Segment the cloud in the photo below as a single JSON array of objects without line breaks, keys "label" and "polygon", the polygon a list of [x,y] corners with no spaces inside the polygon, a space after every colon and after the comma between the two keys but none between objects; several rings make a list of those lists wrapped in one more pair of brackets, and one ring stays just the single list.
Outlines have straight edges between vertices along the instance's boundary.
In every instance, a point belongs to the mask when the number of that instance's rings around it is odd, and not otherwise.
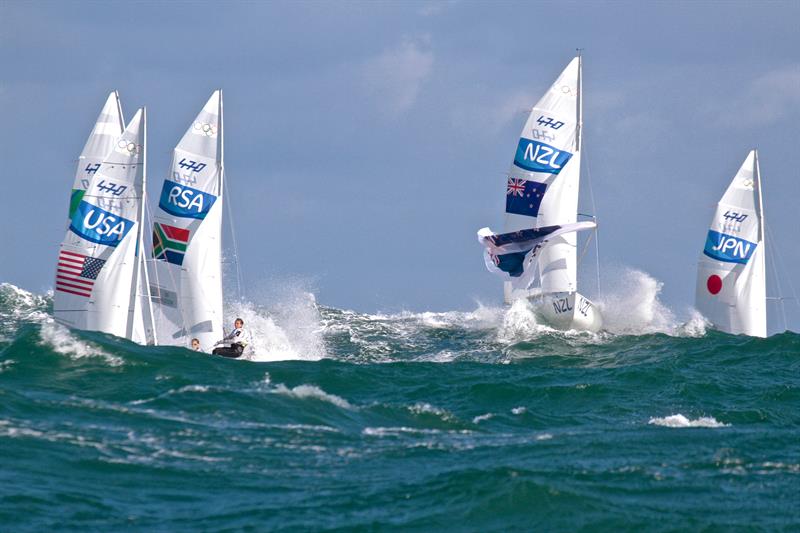
[{"label": "cloud", "polygon": [[419,15],[427,17],[439,15],[447,9],[457,4],[459,0],[438,0],[424,3],[418,10]]},{"label": "cloud", "polygon": [[800,64],[793,64],[774,69],[759,76],[739,90],[733,92],[732,98],[720,103],[725,105],[726,109],[716,108],[723,126],[747,124],[751,126],[767,126],[796,115],[800,114]]},{"label": "cloud", "polygon": [[427,39],[406,39],[398,45],[383,52],[378,56],[366,62],[363,69],[363,76],[368,93],[377,98],[381,109],[391,116],[396,117],[403,114],[414,106],[422,86],[432,72],[434,61],[434,54],[429,48]]}]

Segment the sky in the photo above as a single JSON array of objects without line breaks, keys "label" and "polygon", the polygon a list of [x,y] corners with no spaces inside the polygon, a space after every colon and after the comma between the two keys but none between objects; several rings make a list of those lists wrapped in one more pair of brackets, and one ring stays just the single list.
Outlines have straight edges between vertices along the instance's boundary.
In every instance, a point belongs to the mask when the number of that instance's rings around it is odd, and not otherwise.
[{"label": "sky", "polygon": [[[693,305],[697,261],[716,203],[751,148],[759,148],[767,221],[784,297],[800,289],[797,207],[800,187],[800,2],[167,2],[31,2],[0,0],[0,85],[2,182],[5,186],[0,202],[0,279],[37,292],[51,288],[76,160],[109,90],[119,89],[126,120],[143,104],[148,108],[148,174],[151,196],[157,194],[170,163],[171,151],[214,88],[224,89],[226,174],[245,288],[253,297],[273,285],[297,284],[311,290],[321,304],[369,312],[474,309],[477,302],[495,306],[501,302],[500,280],[485,270],[475,232],[483,226],[502,227],[506,177],[527,112],[581,47],[584,55],[584,177],[591,180],[600,230],[600,261],[604,284],[633,267],[663,282],[661,300],[678,312]],[[579,280],[581,291],[596,297],[593,250],[584,259]],[[581,211],[592,211],[584,180]],[[800,317],[790,311],[790,329],[800,330]],[[777,293],[773,275],[767,292]]]}]

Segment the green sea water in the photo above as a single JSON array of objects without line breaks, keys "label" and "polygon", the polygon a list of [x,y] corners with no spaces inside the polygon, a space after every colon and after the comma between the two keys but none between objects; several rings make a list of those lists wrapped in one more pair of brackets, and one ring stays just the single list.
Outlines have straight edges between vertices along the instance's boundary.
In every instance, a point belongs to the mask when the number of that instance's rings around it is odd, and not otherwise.
[{"label": "green sea water", "polygon": [[269,310],[250,305],[234,309],[252,326],[259,355],[247,361],[227,360],[172,347],[143,347],[103,334],[70,331],[52,322],[50,298],[4,284],[0,286],[0,531],[795,531],[800,530],[800,335],[788,332],[759,340],[706,331],[700,323],[671,323],[664,309],[650,308],[638,322],[625,313],[607,313],[617,332],[596,335],[558,333],[537,325],[526,308],[479,308],[472,312],[370,315],[318,306],[303,296]]}]

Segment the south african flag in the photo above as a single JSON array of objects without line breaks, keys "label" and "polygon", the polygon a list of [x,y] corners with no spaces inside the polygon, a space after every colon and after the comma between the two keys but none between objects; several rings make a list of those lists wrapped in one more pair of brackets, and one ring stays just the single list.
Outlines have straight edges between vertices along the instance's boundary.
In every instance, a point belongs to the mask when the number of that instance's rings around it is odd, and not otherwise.
[{"label": "south african flag", "polygon": [[153,234],[153,257],[157,259],[161,259],[173,264],[182,265],[190,235],[190,230],[168,225],[161,223],[155,223]]}]

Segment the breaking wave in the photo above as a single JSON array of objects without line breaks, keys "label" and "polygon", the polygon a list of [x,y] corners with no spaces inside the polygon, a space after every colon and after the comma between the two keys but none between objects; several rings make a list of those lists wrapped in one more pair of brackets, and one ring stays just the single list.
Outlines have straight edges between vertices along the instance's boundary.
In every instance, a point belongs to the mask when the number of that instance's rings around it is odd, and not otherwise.
[{"label": "breaking wave", "polygon": [[648,421],[649,424],[672,428],[712,428],[729,427],[730,425],[718,421],[713,417],[702,417],[692,420],[681,414],[677,414],[661,418],[656,417],[652,418]]}]

